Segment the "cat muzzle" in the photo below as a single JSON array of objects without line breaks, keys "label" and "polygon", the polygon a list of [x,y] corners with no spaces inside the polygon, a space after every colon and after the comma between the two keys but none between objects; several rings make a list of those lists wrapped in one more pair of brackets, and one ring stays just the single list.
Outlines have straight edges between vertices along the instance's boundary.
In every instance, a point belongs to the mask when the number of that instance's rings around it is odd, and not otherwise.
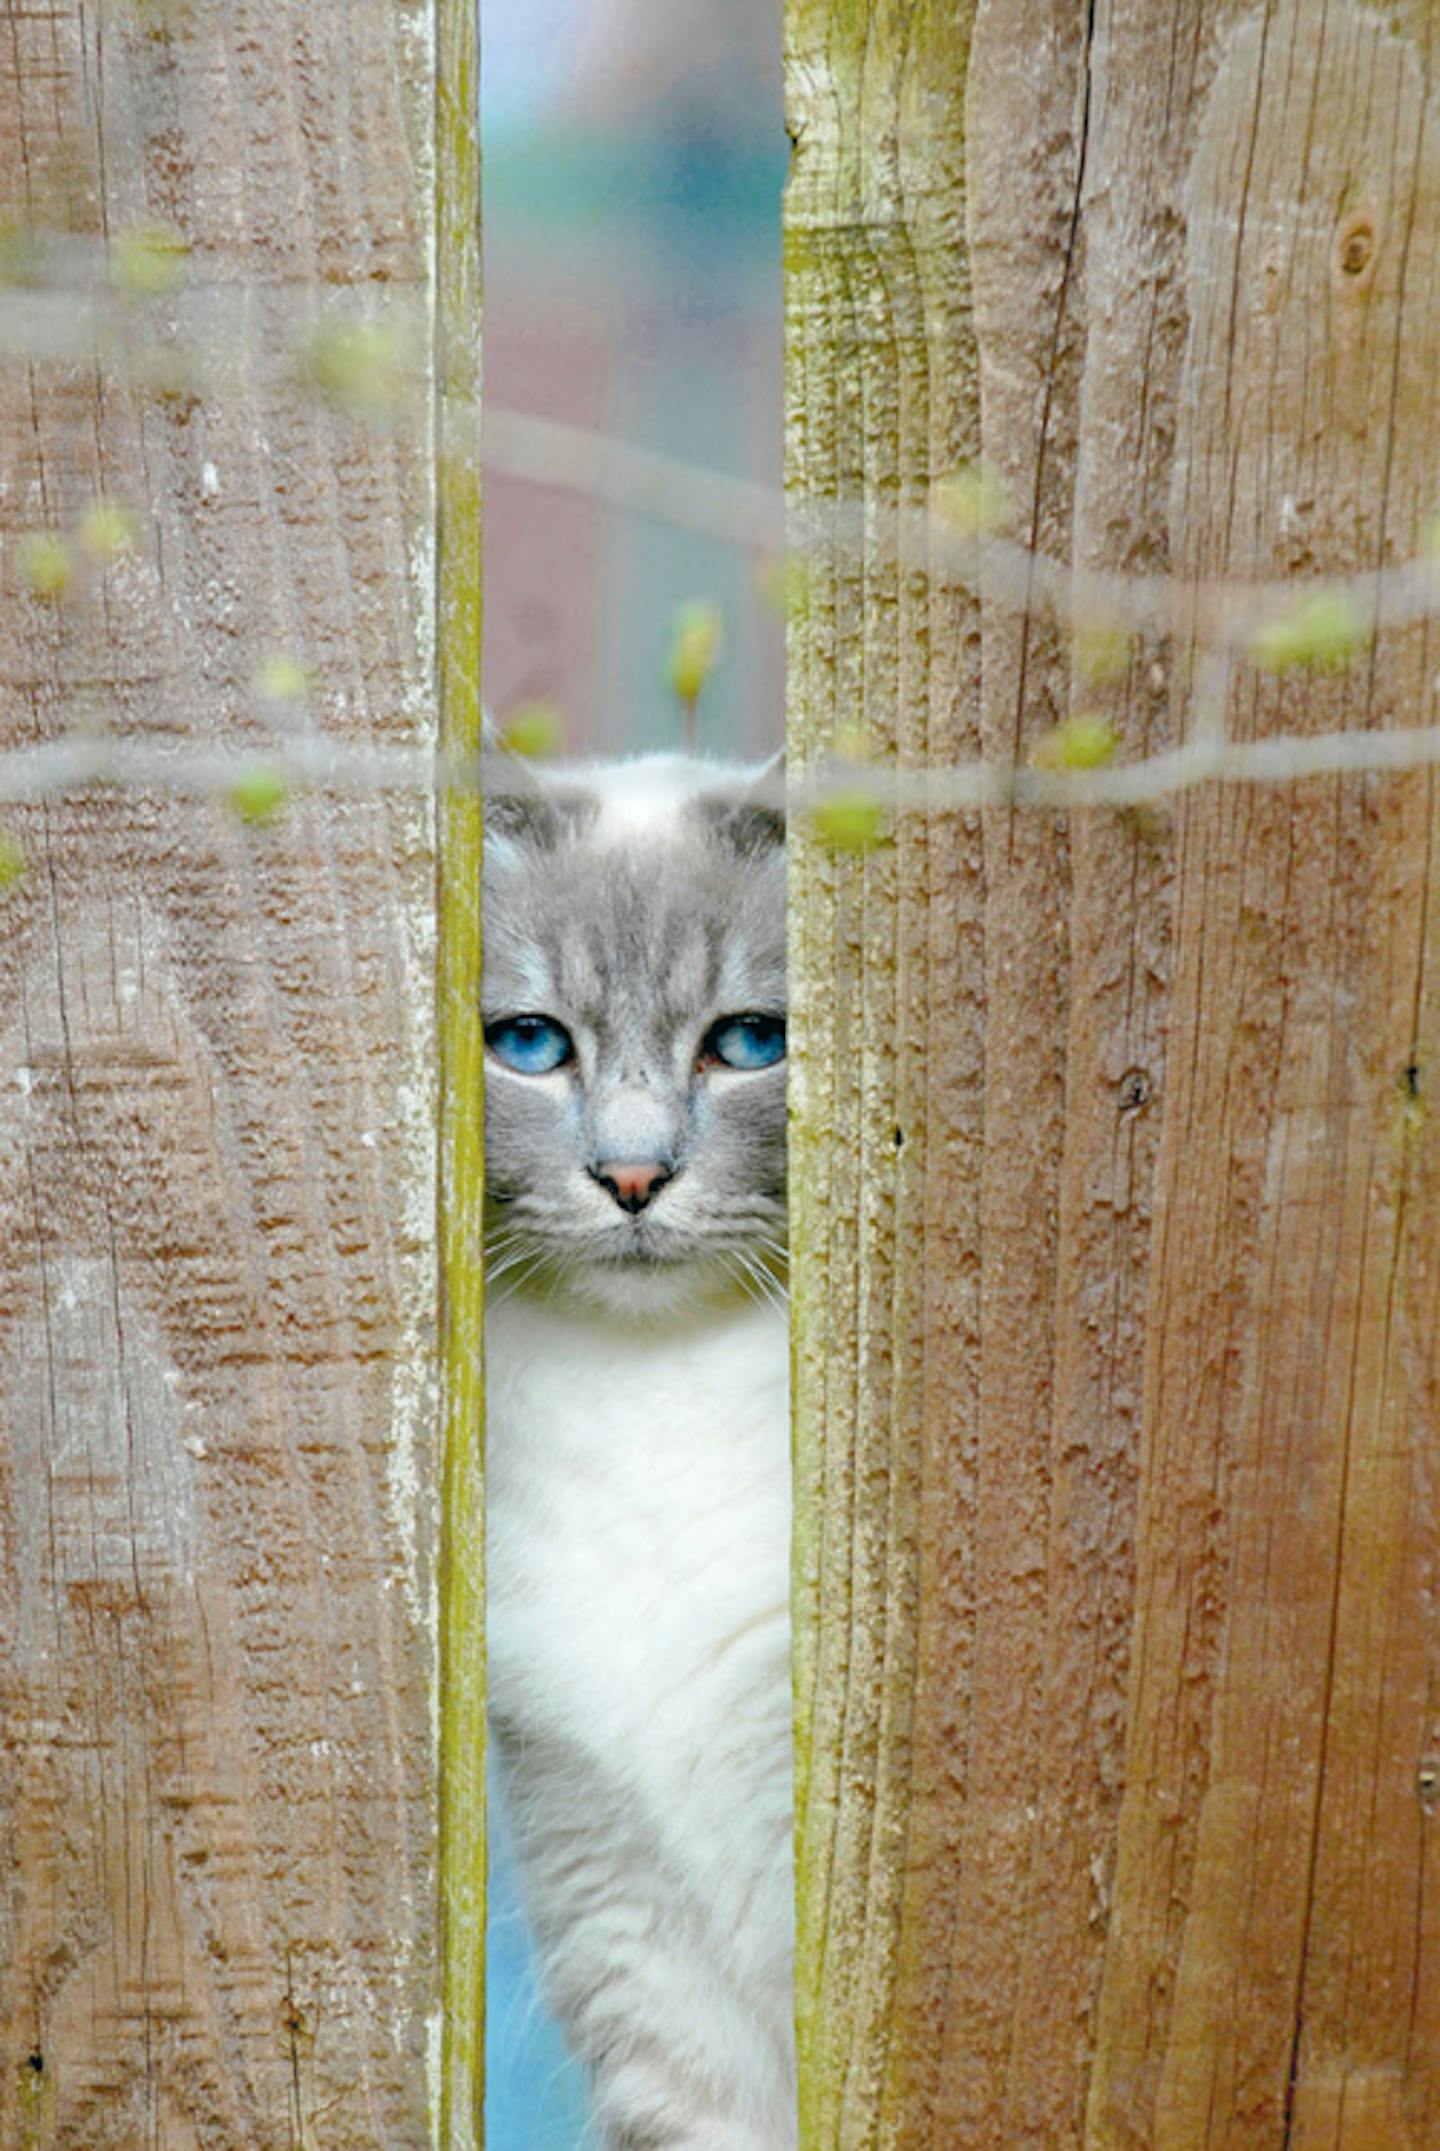
[{"label": "cat muzzle", "polygon": [[603,1186],[621,1208],[632,1215],[638,1215],[674,1176],[674,1168],[659,1161],[604,1161],[588,1168],[591,1177]]}]

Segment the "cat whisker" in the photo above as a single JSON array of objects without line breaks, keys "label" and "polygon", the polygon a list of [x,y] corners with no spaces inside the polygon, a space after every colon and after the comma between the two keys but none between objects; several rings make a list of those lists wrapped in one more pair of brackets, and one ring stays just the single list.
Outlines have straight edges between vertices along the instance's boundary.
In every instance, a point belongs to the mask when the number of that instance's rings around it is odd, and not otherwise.
[{"label": "cat whisker", "polygon": [[757,1258],[746,1249],[727,1250],[729,1260],[737,1280],[750,1295],[782,1310],[787,1304],[785,1295],[778,1282]]},{"label": "cat whisker", "polygon": [[486,1274],[486,1302],[492,1309],[502,1305],[543,1274],[551,1259],[545,1249],[526,1244],[509,1250],[499,1266]]},{"label": "cat whisker", "polygon": [[485,1269],[485,1280],[487,1285],[492,1287],[533,1258],[535,1250],[521,1247],[505,1253],[499,1260],[487,1262]]}]

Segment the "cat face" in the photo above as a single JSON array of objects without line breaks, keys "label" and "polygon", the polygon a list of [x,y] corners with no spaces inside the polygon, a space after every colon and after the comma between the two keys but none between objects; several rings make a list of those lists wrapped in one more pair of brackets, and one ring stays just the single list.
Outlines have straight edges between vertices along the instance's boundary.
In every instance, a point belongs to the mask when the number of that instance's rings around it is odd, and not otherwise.
[{"label": "cat face", "polygon": [[661,756],[542,774],[505,756],[487,773],[484,1014],[486,1042],[487,1264],[493,1293],[516,1289],[572,1296],[615,1313],[654,1316],[727,1291],[775,1292],[785,1233],[785,872],[782,818],[756,795],[756,772]]}]

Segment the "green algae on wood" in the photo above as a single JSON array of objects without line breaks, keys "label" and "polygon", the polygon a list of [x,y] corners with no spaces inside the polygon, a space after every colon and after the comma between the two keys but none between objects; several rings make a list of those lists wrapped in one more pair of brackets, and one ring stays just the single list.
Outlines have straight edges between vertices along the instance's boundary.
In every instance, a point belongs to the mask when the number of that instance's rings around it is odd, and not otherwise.
[{"label": "green algae on wood", "polygon": [[[475,787],[463,781],[443,791],[438,804],[438,1027],[440,1054],[440,1222],[444,1448],[440,1575],[440,1832],[443,2017],[441,2046],[440,2139],[444,2151],[476,2151],[483,2140],[483,2062],[486,1862],[483,1522],[482,1041],[480,1012],[482,803]],[[448,768],[465,767],[480,743],[480,232],[477,13],[472,0],[435,0],[435,332],[436,663],[440,749]]]}]

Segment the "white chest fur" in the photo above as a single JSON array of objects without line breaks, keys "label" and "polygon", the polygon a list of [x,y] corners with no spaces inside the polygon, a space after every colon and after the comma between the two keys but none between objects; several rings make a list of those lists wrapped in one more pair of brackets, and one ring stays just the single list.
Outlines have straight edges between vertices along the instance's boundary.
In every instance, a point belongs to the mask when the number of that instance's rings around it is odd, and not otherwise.
[{"label": "white chest fur", "polygon": [[788,1340],[783,1313],[754,1304],[649,1330],[511,1300],[491,1316],[487,1332],[487,1471],[489,1631],[492,1700],[500,1716],[542,1714],[557,1734],[665,1769],[658,1733],[672,1719],[684,1720],[693,1761],[695,1712],[723,1708],[758,1652],[788,1652],[789,1536]]},{"label": "white chest fur", "polygon": [[[588,1892],[609,1864],[622,1913],[650,1891],[649,1932],[669,1925],[690,1979],[703,1963],[708,1991],[694,2005],[730,2046],[755,2095],[751,2142],[789,2141],[784,2125],[761,2131],[760,2113],[782,2111],[787,2095],[791,1905],[788,1334],[783,1311],[753,1303],[649,1329],[512,1299],[487,1324],[487,1577],[491,1708],[504,1733],[521,1850],[563,2013],[567,1957],[604,1950],[604,1922],[573,1920],[564,1878],[583,1868]],[[656,1990],[680,2007],[681,1976],[674,1966],[654,1973]]]}]

